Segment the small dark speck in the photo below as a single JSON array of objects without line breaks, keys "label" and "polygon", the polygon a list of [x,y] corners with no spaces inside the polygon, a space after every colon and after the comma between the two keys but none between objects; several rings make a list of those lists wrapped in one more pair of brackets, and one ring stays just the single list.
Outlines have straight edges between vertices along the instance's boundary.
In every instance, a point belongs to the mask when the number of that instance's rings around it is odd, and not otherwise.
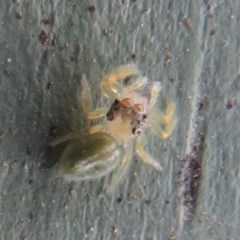
[{"label": "small dark speck", "polygon": [[97,9],[95,5],[90,5],[87,9],[91,14],[95,13]]},{"label": "small dark speck", "polygon": [[107,36],[108,37],[112,34],[113,30],[109,27],[105,28],[103,31],[103,35]]},{"label": "small dark speck", "polygon": [[233,108],[236,104],[236,99],[234,98],[230,98],[229,100],[228,98],[226,105],[226,109],[229,110]]},{"label": "small dark speck", "polygon": [[123,80],[123,84],[127,85],[129,83],[130,79],[131,78],[127,77]]},{"label": "small dark speck", "polygon": [[30,211],[28,214],[28,217],[31,221],[33,218],[33,213]]},{"label": "small dark speck", "polygon": [[29,155],[31,154],[31,152],[29,148],[27,146],[26,149],[26,154]]},{"label": "small dark speck", "polygon": [[213,28],[210,32],[210,36],[213,36],[216,32],[215,28],[214,30]]},{"label": "small dark speck", "polygon": [[52,82],[48,82],[46,86],[46,89],[49,90],[52,88]]},{"label": "small dark speck", "polygon": [[33,181],[34,180],[30,179],[28,181],[29,185],[32,185]]},{"label": "small dark speck", "polygon": [[49,135],[55,137],[57,133],[57,127],[53,125],[51,125],[49,129]]},{"label": "small dark speck", "polygon": [[39,35],[39,40],[42,45],[50,45],[51,41],[51,38],[50,33],[45,31],[46,30],[41,30],[40,34]]},{"label": "small dark speck", "polygon": [[9,70],[8,69],[4,69],[4,71],[3,71],[5,75],[8,75],[9,74]]},{"label": "small dark speck", "polygon": [[131,57],[134,61],[136,58],[136,54],[132,54]]},{"label": "small dark speck", "polygon": [[152,202],[150,201],[152,200],[148,199],[143,202],[148,205]]},{"label": "small dark speck", "polygon": [[116,226],[112,226],[112,232],[115,234],[117,234],[118,230],[117,232],[117,227]]},{"label": "small dark speck", "polygon": [[118,197],[117,199],[117,203],[121,203],[122,201],[122,197]]},{"label": "small dark speck", "polygon": [[176,82],[175,81],[175,77],[173,73],[171,73],[169,77],[169,81],[172,83]]},{"label": "small dark speck", "polygon": [[52,25],[54,21],[54,18],[52,17],[44,17],[42,21],[44,23],[42,24],[48,25]]},{"label": "small dark speck", "polygon": [[206,109],[208,105],[208,100],[206,96],[203,96],[200,100],[199,104],[198,105],[198,112],[204,112]]},{"label": "small dark speck", "polygon": [[51,43],[50,43],[52,47],[55,47],[56,45],[56,39],[52,38],[54,39],[51,39]]},{"label": "small dark speck", "polygon": [[17,11],[15,15],[16,19],[20,19],[18,20],[22,19],[23,15],[21,11]]},{"label": "small dark speck", "polygon": [[185,28],[190,29],[192,29],[192,24],[190,19],[186,16],[185,15],[182,19],[182,24],[183,24]]},{"label": "small dark speck", "polygon": [[166,199],[165,204],[169,204],[170,202],[171,201],[167,200]]}]

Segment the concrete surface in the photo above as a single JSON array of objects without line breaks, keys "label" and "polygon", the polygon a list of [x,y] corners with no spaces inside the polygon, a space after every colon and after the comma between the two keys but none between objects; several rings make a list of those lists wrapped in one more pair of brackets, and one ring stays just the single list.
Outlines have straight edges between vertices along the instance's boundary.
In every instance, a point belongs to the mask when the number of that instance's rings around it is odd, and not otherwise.
[{"label": "concrete surface", "polygon": [[[240,145],[239,111],[240,70],[239,65],[240,47],[240,6],[238,0],[168,1],[159,0],[143,1],[124,0],[120,1],[43,1],[0,0],[0,7],[0,211],[0,240],[19,240],[126,239],[158,239],[162,240],[189,239],[240,240],[240,169],[239,165]],[[81,75],[85,73],[90,79],[96,106],[100,95],[97,85],[104,74],[121,65],[132,61],[137,63],[146,75],[153,80],[161,80],[163,87],[160,106],[171,100],[176,101],[178,124],[172,136],[166,141],[161,142],[150,135],[148,149],[162,164],[164,171],[160,174],[152,168],[135,159],[128,174],[112,196],[106,195],[105,188],[109,181],[109,177],[90,182],[68,183],[62,179],[54,162],[57,157],[57,151],[52,153],[47,145],[50,139],[57,135],[84,128],[81,110],[77,108],[76,95]]]}]

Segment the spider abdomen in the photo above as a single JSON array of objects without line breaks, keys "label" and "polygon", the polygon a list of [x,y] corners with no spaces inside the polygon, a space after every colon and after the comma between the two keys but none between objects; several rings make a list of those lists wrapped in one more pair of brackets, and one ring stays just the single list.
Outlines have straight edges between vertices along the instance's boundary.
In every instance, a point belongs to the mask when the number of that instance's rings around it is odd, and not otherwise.
[{"label": "spider abdomen", "polygon": [[71,140],[66,148],[63,153],[60,160],[60,168],[61,172],[65,175],[66,179],[71,180],[85,180],[97,178],[105,175],[112,171],[118,164],[122,158],[122,149],[117,142],[111,135],[104,132],[96,132],[98,133],[89,134],[82,137],[76,138]]}]

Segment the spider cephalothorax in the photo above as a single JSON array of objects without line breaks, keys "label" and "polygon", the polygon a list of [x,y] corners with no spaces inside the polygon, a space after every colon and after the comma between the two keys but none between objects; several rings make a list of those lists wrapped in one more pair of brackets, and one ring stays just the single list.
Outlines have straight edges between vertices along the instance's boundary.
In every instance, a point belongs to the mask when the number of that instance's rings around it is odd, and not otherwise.
[{"label": "spider cephalothorax", "polygon": [[147,119],[147,115],[145,112],[144,106],[141,104],[137,103],[133,103],[132,99],[128,98],[125,98],[121,100],[115,99],[106,115],[108,121],[113,121],[117,119],[118,117],[124,122],[128,124],[129,124],[129,130],[132,134],[134,138],[134,136],[139,136],[142,132]]}]

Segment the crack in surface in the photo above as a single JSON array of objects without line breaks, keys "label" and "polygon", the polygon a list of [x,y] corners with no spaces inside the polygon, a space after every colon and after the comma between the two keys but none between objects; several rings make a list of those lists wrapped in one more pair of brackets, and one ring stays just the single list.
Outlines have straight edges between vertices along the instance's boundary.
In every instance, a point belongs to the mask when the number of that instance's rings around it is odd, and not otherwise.
[{"label": "crack in surface", "polygon": [[204,117],[208,104],[207,97],[203,96],[198,102],[196,115],[195,126],[193,134],[194,136],[190,143],[190,150],[183,160],[183,164],[180,177],[180,198],[182,209],[182,222],[191,221],[193,216],[195,212],[196,207],[198,198],[200,185],[202,177],[202,169],[203,157],[206,143],[205,138],[205,134],[207,129],[206,124]]}]

